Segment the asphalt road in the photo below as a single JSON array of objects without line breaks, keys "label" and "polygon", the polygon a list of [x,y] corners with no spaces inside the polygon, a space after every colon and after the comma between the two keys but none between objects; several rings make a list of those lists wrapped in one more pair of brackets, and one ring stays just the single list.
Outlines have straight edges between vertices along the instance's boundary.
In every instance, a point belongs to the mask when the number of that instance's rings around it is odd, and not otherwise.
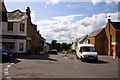
[{"label": "asphalt road", "polygon": [[[90,63],[84,62],[82,62],[78,59],[76,59],[75,55],[69,55],[66,57],[63,55],[52,55],[48,56],[34,56],[27,58],[18,59],[15,63],[3,63],[3,78],[6,75],[4,71],[5,71],[6,67],[10,70],[8,70],[9,75],[7,75],[7,78],[118,78],[118,60],[116,59],[112,59],[112,57],[104,56],[99,56],[99,61],[97,63],[93,63],[89,62]],[[9,66],[10,65],[12,66]]]}]

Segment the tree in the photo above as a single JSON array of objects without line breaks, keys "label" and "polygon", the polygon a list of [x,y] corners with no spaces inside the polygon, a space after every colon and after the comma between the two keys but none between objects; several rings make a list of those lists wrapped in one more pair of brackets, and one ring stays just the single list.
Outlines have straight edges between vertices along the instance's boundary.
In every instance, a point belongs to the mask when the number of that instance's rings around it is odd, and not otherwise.
[{"label": "tree", "polygon": [[52,49],[56,49],[57,47],[57,40],[53,40],[51,41]]},{"label": "tree", "polygon": [[70,49],[71,45],[72,44],[62,43],[57,43],[57,40],[52,40],[51,43],[51,47],[52,49],[56,49],[58,51],[66,50]]},{"label": "tree", "polygon": [[57,51],[62,51],[61,47],[59,46],[62,44],[58,43],[57,44],[57,49],[56,47]]},{"label": "tree", "polygon": [[67,43],[62,43],[61,46],[62,51],[63,50],[67,50]]},{"label": "tree", "polygon": [[71,43],[67,44],[67,49],[70,49],[71,48],[71,44],[69,44]]}]

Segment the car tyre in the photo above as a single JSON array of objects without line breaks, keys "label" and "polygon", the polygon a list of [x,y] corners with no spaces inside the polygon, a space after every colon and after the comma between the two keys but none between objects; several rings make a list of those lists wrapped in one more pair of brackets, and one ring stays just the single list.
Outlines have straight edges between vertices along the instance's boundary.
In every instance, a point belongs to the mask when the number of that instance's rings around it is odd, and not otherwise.
[{"label": "car tyre", "polygon": [[81,61],[84,62],[85,61],[84,58],[81,57]]}]

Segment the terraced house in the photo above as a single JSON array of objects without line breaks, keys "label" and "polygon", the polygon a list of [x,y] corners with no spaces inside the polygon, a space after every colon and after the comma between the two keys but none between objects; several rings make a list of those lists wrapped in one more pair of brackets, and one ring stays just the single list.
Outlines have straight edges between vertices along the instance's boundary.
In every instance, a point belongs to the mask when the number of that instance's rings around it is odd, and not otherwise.
[{"label": "terraced house", "polygon": [[0,6],[2,6],[2,8],[0,9],[2,13],[2,18],[3,20],[1,22],[2,26],[1,24],[2,33],[0,34],[2,37],[2,47],[9,49],[11,49],[14,53],[23,54],[21,53],[30,54],[39,54],[39,52],[44,50],[44,46],[45,40],[42,36],[41,38],[41,33],[40,35],[38,30],[37,32],[37,25],[36,25],[31,22],[31,18],[30,13],[31,12],[29,7],[27,7],[26,12],[23,12],[19,10],[20,9],[11,12],[7,12],[6,8],[4,4],[4,2],[0,2]]}]

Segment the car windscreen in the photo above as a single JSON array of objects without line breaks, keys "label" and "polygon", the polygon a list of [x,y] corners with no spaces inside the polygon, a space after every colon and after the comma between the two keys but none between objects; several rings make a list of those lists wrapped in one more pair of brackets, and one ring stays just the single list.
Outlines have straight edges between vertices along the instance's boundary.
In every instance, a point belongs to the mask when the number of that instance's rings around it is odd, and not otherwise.
[{"label": "car windscreen", "polygon": [[95,47],[87,46],[82,47],[80,48],[80,52],[96,52],[96,51]]}]

